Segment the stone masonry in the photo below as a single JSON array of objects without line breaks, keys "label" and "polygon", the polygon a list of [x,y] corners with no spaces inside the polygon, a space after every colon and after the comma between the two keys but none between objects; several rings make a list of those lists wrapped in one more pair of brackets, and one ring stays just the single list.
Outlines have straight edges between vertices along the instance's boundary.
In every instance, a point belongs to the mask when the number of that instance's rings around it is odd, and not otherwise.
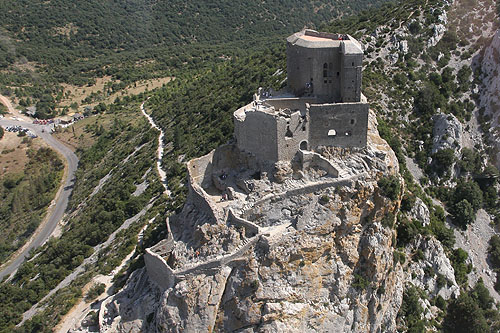
[{"label": "stone masonry", "polygon": [[319,32],[311,30],[303,30],[287,38],[287,66],[288,88],[276,96],[260,90],[254,97],[254,101],[234,112],[235,135],[236,143],[241,151],[251,153],[262,163],[274,163],[278,161],[290,161],[299,150],[314,150],[320,146],[344,147],[366,147],[369,104],[361,93],[361,75],[363,51],[361,46],[352,36]]}]

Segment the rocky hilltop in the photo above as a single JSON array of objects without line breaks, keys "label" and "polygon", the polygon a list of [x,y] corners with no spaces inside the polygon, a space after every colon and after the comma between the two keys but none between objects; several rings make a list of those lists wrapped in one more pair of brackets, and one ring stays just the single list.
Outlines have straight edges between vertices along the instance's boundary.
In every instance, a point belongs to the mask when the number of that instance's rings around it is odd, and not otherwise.
[{"label": "rocky hilltop", "polygon": [[391,200],[386,195],[399,195],[399,180],[392,192],[378,185],[381,179],[397,179],[398,165],[394,152],[378,134],[375,117],[371,113],[367,148],[360,149],[322,149],[316,153],[304,152],[290,163],[277,163],[273,169],[255,171],[251,159],[236,152],[232,145],[223,146],[208,155],[188,163],[190,194],[181,213],[167,220],[169,232],[168,238],[147,251],[145,268],[134,273],[123,290],[102,305],[100,320],[101,330],[130,332],[149,331],[237,331],[241,332],[308,331],[348,332],[353,331],[395,331],[396,317],[402,301],[404,272],[401,264],[393,259],[394,221],[399,208],[399,199]]}]

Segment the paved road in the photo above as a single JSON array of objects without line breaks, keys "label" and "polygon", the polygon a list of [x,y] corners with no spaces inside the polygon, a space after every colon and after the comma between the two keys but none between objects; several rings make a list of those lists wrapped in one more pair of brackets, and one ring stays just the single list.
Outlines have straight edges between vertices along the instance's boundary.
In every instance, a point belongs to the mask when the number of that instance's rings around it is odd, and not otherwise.
[{"label": "paved road", "polygon": [[24,246],[24,248],[14,259],[9,262],[8,266],[1,268],[0,275],[0,280],[16,271],[32,248],[36,248],[43,244],[49,237],[55,229],[58,223],[62,218],[67,207],[70,195],[74,186],[75,174],[78,164],[78,157],[67,147],[50,135],[47,130],[48,126],[37,125],[21,120],[12,120],[8,115],[0,120],[0,126],[19,125],[29,129],[36,134],[46,142],[54,149],[64,156],[67,161],[67,176],[56,197],[57,200],[54,207],[51,208],[50,215],[42,223],[29,244]]}]

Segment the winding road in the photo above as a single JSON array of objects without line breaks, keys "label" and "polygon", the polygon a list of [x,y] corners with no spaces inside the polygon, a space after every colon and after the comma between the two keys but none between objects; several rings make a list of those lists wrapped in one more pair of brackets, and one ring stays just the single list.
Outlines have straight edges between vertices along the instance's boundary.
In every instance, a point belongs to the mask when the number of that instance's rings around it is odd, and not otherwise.
[{"label": "winding road", "polygon": [[74,184],[75,178],[75,174],[78,164],[78,158],[70,149],[49,134],[48,126],[38,125],[32,124],[29,120],[18,113],[4,96],[0,96],[0,102],[7,106],[9,110],[16,118],[10,119],[6,117],[0,119],[0,126],[12,126],[19,125],[29,129],[41,138],[56,151],[63,155],[67,162],[67,167],[63,181],[54,199],[53,203],[49,208],[46,217],[29,241],[23,247],[23,248],[15,253],[8,263],[0,267],[0,280],[14,273],[22,263],[31,250],[40,246],[48,239],[55,229],[58,223],[62,218],[65,212]]}]

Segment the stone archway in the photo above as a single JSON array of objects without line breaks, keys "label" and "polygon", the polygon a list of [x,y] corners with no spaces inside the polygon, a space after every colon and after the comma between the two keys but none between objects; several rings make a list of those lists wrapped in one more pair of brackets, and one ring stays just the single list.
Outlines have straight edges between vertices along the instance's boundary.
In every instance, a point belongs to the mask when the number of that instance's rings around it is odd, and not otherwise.
[{"label": "stone archway", "polygon": [[302,140],[304,141],[301,141],[299,146],[300,150],[308,150],[308,144],[307,140]]}]

